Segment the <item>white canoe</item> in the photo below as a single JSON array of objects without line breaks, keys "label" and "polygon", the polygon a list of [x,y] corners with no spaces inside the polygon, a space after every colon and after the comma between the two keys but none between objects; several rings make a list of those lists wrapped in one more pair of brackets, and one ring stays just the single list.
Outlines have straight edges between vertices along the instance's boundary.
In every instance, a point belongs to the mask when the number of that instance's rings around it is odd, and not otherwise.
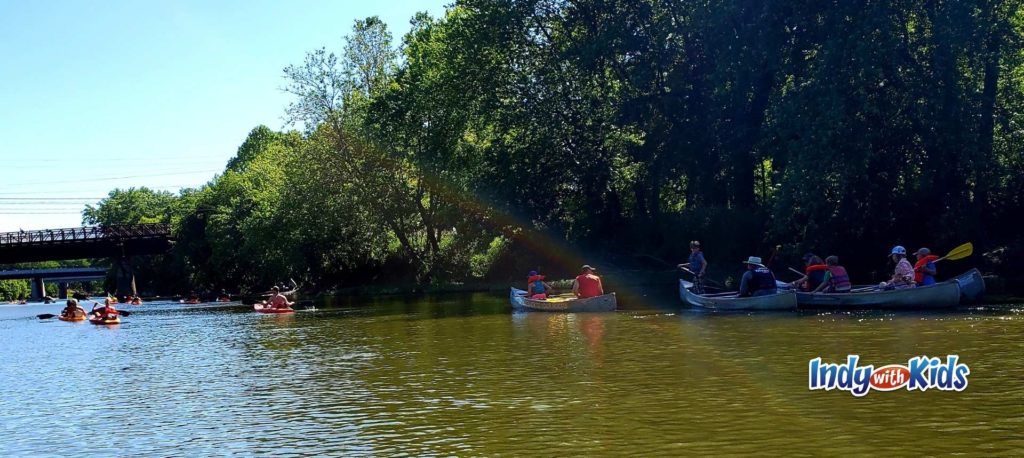
[{"label": "white canoe", "polygon": [[526,291],[511,287],[510,298],[511,305],[516,308],[535,311],[558,312],[609,312],[617,310],[617,303],[615,293],[610,293],[595,297],[583,299],[568,297],[556,297],[545,300],[526,299]]},{"label": "white canoe", "polygon": [[971,302],[978,299],[985,291],[985,285],[984,280],[980,272],[976,269],[972,269],[953,279],[959,284],[961,297],[962,302]]},{"label": "white canoe", "polygon": [[796,310],[797,306],[796,295],[792,290],[781,290],[776,294],[761,296],[739,297],[734,293],[722,295],[698,295],[688,290],[693,284],[680,279],[679,284],[679,294],[683,301],[697,307],[719,310],[760,310],[764,311],[779,310]]},{"label": "white canoe", "polygon": [[960,288],[959,283],[956,279],[927,286],[879,291],[880,290],[845,293],[809,293],[797,292],[796,297],[801,308],[809,308],[900,309],[943,308],[957,306],[960,302]]}]

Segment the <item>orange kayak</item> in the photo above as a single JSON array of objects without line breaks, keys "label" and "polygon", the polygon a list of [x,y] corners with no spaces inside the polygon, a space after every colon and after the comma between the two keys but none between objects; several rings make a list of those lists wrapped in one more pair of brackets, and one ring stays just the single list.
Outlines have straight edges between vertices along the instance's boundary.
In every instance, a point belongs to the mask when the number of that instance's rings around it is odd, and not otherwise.
[{"label": "orange kayak", "polygon": [[74,322],[78,322],[85,321],[87,317],[83,316],[74,316],[70,317],[64,316],[58,316],[58,319],[62,321]]},{"label": "orange kayak", "polygon": [[112,318],[90,318],[89,321],[90,323],[98,325],[112,325],[121,324],[120,317],[116,316]]}]

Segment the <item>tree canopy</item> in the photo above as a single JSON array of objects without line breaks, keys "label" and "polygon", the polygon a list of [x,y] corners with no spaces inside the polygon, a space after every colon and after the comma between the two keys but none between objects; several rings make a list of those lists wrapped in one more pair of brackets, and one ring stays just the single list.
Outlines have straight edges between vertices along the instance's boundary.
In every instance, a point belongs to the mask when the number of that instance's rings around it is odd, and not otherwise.
[{"label": "tree canopy", "polygon": [[[175,197],[142,189],[117,192],[84,213],[87,224],[165,219],[174,223],[179,240],[171,264],[200,286],[256,285],[295,275],[323,288],[411,279],[420,283],[506,278],[540,262],[566,272],[584,255],[606,259],[655,258],[670,263],[684,257],[688,240],[702,239],[711,260],[724,266],[782,244],[782,257],[793,263],[805,250],[837,255],[863,279],[884,268],[884,256],[893,245],[948,247],[970,240],[987,252],[1000,248],[1021,253],[1024,244],[1013,222],[1023,209],[1024,16],[1020,0],[813,2],[601,0],[459,0],[440,19],[419,13],[397,50],[386,25],[376,17],[355,21],[342,49],[309,51],[304,62],[284,69],[293,103],[285,109],[286,118],[301,132],[254,128],[224,172],[205,186]],[[1003,256],[999,268],[1014,269],[1013,256]]]}]

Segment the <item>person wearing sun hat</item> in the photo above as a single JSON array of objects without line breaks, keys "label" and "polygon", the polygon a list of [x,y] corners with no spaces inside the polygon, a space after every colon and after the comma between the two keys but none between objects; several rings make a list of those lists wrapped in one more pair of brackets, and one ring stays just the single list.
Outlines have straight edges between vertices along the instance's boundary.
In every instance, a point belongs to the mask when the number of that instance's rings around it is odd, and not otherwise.
[{"label": "person wearing sun hat", "polygon": [[581,274],[575,278],[572,290],[576,297],[582,299],[599,296],[604,294],[603,287],[601,280],[594,272],[597,270],[589,265],[583,265],[581,269]]},{"label": "person wearing sun hat", "polygon": [[739,296],[743,297],[760,296],[773,294],[777,293],[776,279],[772,272],[763,264],[760,257],[751,256],[743,263],[747,264],[747,270],[740,279]]},{"label": "person wearing sun hat", "polygon": [[906,258],[906,249],[902,246],[897,245],[890,251],[890,257],[896,264],[892,278],[888,281],[880,282],[879,289],[901,289],[915,286],[914,279],[914,269]]}]

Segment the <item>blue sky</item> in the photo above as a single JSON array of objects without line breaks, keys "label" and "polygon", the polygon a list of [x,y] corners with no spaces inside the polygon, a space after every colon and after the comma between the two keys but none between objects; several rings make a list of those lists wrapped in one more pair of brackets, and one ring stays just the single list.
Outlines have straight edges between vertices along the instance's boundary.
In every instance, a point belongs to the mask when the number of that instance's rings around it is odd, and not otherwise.
[{"label": "blue sky", "polygon": [[280,91],[284,66],[301,63],[306,52],[323,47],[338,52],[355,19],[378,15],[388,24],[397,45],[417,10],[439,16],[451,0],[299,1],[54,1],[0,0],[0,168],[0,232],[80,226],[83,206],[107,195],[111,189],[144,186],[172,191],[204,184],[222,169],[250,130],[261,123],[275,129],[283,128],[283,112],[291,96]]}]

